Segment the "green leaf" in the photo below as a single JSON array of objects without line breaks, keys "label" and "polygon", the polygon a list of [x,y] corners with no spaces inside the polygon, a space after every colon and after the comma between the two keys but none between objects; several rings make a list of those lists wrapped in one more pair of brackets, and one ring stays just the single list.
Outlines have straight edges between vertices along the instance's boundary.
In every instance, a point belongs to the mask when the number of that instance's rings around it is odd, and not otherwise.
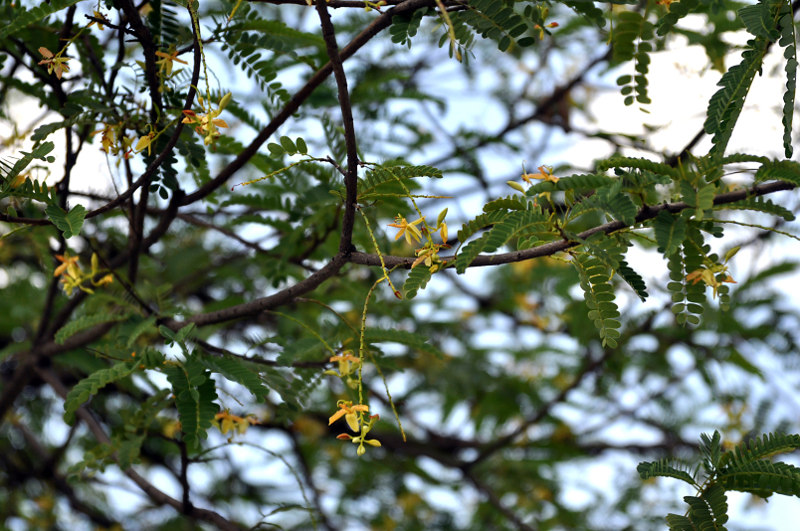
[{"label": "green leaf", "polygon": [[419,265],[410,271],[408,276],[403,286],[404,298],[412,300],[420,289],[424,289],[430,279],[432,274],[429,268],[423,265]]},{"label": "green leaf", "polygon": [[165,367],[164,372],[172,387],[185,441],[188,447],[194,450],[199,449],[201,441],[207,437],[207,429],[211,426],[213,418],[219,410],[219,406],[213,402],[217,399],[216,388],[214,382],[202,365],[192,358],[181,364],[176,364]]},{"label": "green leaf", "polygon": [[294,142],[290,138],[286,136],[282,136],[279,140],[280,144],[283,148],[286,153],[290,155],[296,154],[298,150]]},{"label": "green leaf", "polygon": [[655,477],[669,477],[681,480],[691,485],[696,485],[694,478],[687,472],[676,468],[671,465],[667,459],[650,462],[642,462],[636,467],[641,479],[646,480]]},{"label": "green leaf", "polygon": [[791,139],[794,109],[798,63],[796,45],[795,28],[792,11],[788,3],[783,3],[781,7],[782,15],[778,23],[781,36],[778,44],[784,48],[784,57],[786,61],[784,68],[786,79],[783,103],[782,123],[784,127],[783,138],[785,155],[788,159],[793,155],[792,137]]},{"label": "green leaf", "polygon": [[98,370],[77,383],[70,391],[65,400],[64,407],[65,411],[63,417],[65,422],[72,424],[75,417],[75,411],[92,396],[96,394],[101,389],[110,383],[114,382],[126,377],[137,370],[136,364],[121,363],[116,364],[109,368]]},{"label": "green leaf", "polygon": [[140,321],[133,329],[128,336],[128,339],[126,343],[126,348],[131,348],[135,345],[136,341],[142,334],[146,333],[148,329],[155,326],[157,320],[157,316],[152,316],[147,318]]},{"label": "green leaf", "polygon": [[457,257],[456,255],[455,265],[457,273],[462,274],[472,262],[483,250],[486,247],[490,233],[486,232],[479,238],[469,242],[459,250]]},{"label": "green leaf", "polygon": [[379,187],[387,183],[396,182],[404,183],[410,179],[421,177],[438,178],[442,178],[442,172],[436,168],[424,165],[414,166],[399,164],[383,163],[385,164],[375,166],[365,174],[364,178],[359,180],[359,196],[361,197],[368,193],[374,192]]},{"label": "green leaf", "polygon": [[572,262],[579,274],[581,280],[580,285],[584,292],[584,299],[589,310],[588,316],[598,330],[602,345],[611,348],[615,348],[620,334],[619,329],[621,325],[619,320],[620,315],[618,307],[614,301],[615,297],[614,289],[610,282],[611,277],[610,268],[595,257],[584,254],[575,257]]},{"label": "green leaf", "polygon": [[738,14],[748,32],[757,37],[776,41],[779,35],[776,26],[776,22],[773,12],[773,8],[777,2],[765,2],[762,0],[755,4],[744,7],[738,10]]},{"label": "green leaf", "polygon": [[198,358],[198,362],[212,372],[220,374],[229,380],[241,384],[251,392],[258,402],[264,402],[270,391],[264,384],[252,364],[245,361],[230,357],[218,357],[204,356]]},{"label": "green leaf", "polygon": [[296,143],[297,149],[299,153],[304,155],[308,153],[308,149],[306,143],[304,139],[300,137],[296,138]]},{"label": "green leaf", "polygon": [[739,64],[732,67],[724,74],[717,85],[721,87],[712,97],[709,102],[704,128],[707,134],[713,135],[712,140],[713,146],[709,154],[714,158],[722,158],[736,122],[740,114],[746,97],[756,73],[760,70],[767,47],[767,41],[761,38],[749,41]]},{"label": "green leaf", "polygon": [[270,152],[271,156],[277,157],[281,156],[285,154],[285,150],[284,149],[281,145],[274,143],[268,143],[267,147]]},{"label": "green leaf", "polygon": [[56,205],[48,205],[45,210],[46,214],[54,224],[63,234],[64,238],[68,239],[79,234],[81,230],[85,216],[87,212],[85,208],[81,205],[77,205],[71,209],[68,213]]},{"label": "green leaf", "polygon": [[675,253],[685,238],[686,228],[686,222],[685,218],[679,215],[674,215],[665,210],[661,210],[653,221],[655,236],[660,251],[666,256],[670,256]]},{"label": "green leaf", "polygon": [[44,19],[48,16],[74,5],[82,0],[50,0],[48,3],[40,2],[38,6],[30,10],[24,11],[9,23],[5,23],[0,30],[0,39],[4,39],[22,29]]},{"label": "green leaf", "polygon": [[433,355],[439,358],[445,356],[439,349],[429,343],[426,339],[418,334],[404,330],[396,329],[381,329],[368,327],[365,331],[364,337],[366,341],[370,343],[383,342],[390,342],[399,343],[421,352]]},{"label": "green leaf", "polygon": [[642,301],[646,300],[648,296],[646,289],[646,285],[643,278],[634,270],[632,269],[624,259],[621,259],[617,269],[617,273],[624,281],[630,285]]},{"label": "green leaf", "polygon": [[4,194],[8,192],[15,177],[21,173],[34,159],[48,161],[53,157],[46,157],[55,147],[53,142],[48,141],[35,146],[31,152],[19,151],[23,156],[15,162],[12,168],[8,171],[0,174],[5,181],[0,189]]},{"label": "green leaf", "polygon": [[80,317],[68,323],[56,332],[54,339],[59,344],[63,344],[66,339],[81,331],[99,324],[109,322],[118,322],[126,319],[128,315],[110,315],[107,313],[103,312],[101,313],[91,314]]},{"label": "green leaf", "polygon": [[768,213],[779,217],[786,221],[794,221],[795,217],[792,211],[780,205],[775,204],[771,200],[761,197],[759,198],[749,198],[737,202],[715,207],[715,209],[751,210]]},{"label": "green leaf", "polygon": [[757,171],[755,177],[756,182],[765,181],[775,179],[787,181],[800,186],[800,163],[793,161],[782,160],[778,161],[767,161],[762,164]]},{"label": "green leaf", "polygon": [[604,175],[590,174],[580,174],[560,178],[557,182],[545,181],[537,184],[530,187],[526,193],[527,196],[531,197],[543,192],[562,191],[575,191],[599,189],[599,188],[610,185],[614,183],[614,179]]}]

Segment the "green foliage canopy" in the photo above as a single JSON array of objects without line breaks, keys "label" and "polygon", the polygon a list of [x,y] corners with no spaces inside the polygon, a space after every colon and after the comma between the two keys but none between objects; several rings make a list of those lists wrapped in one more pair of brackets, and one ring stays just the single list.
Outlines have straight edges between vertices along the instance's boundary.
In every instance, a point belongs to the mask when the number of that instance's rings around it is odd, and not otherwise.
[{"label": "green foliage canopy", "polygon": [[[788,304],[776,283],[798,267],[788,259],[744,272],[736,268],[737,254],[797,244],[790,225],[800,165],[792,160],[797,56],[794,17],[800,3],[787,0],[610,0],[222,0],[54,0],[39,2],[0,0],[0,118],[10,126],[0,159],[0,465],[0,519],[8,527],[50,528],[71,525],[110,529],[220,528],[573,529],[650,526],[680,529],[723,528],[729,518],[726,491],[800,496],[799,469],[773,457],[798,450],[797,424],[770,394],[797,371],[797,308]],[[621,101],[645,120],[655,79],[651,59],[682,40],[701,45],[721,77],[700,131],[690,131],[668,154],[653,147],[650,137],[619,132],[614,123],[591,124],[592,86],[614,73]],[[782,55],[781,155],[732,152],[728,147],[751,88],[774,49]],[[565,135],[604,141],[607,154],[591,163],[548,166],[547,140]],[[485,95],[505,124],[460,121],[453,113],[471,112],[449,84],[454,78],[481,89],[488,77],[498,83]],[[598,478],[569,482],[569,472],[621,455],[626,460],[611,489],[598,490]],[[658,476],[681,480],[692,495],[660,492],[657,510],[645,502]],[[136,501],[120,505],[108,483],[136,487]],[[763,355],[783,366],[780,375],[764,370]],[[510,178],[499,157],[523,168]],[[610,432],[621,427],[633,434],[622,442]],[[686,465],[702,459],[703,476]],[[745,32],[745,45],[729,44]]]}]

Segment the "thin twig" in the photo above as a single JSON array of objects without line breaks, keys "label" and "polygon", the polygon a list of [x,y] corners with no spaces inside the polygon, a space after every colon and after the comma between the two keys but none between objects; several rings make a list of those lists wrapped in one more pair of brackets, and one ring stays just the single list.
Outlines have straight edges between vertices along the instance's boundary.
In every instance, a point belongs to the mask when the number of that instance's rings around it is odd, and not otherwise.
[{"label": "thin twig", "polygon": [[[198,508],[193,506],[188,507],[182,502],[170,496],[157,488],[145,478],[137,473],[132,467],[122,471],[154,502],[161,505],[168,505],[190,517],[210,523],[225,531],[237,531],[243,528],[217,513],[211,510]],[[109,445],[113,444],[103,427],[85,406],[80,406],[76,412],[76,417],[84,423],[98,442]],[[37,368],[36,372],[44,381],[48,383],[59,396],[66,398],[68,391],[56,374],[50,369]],[[114,455],[114,459],[118,458]]]}]

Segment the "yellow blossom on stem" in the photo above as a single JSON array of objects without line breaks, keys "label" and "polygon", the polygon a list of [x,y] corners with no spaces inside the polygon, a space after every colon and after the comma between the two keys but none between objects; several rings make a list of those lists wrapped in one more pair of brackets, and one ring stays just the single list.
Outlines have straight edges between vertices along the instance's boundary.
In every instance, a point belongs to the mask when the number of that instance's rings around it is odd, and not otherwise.
[{"label": "yellow blossom on stem", "polygon": [[[102,32],[105,28],[104,23],[108,24],[109,22],[108,20],[102,12],[95,10],[93,12],[93,18],[97,20],[92,20],[86,27],[90,27],[96,23],[98,27]],[[102,22],[98,22],[101,20]]]},{"label": "yellow blossom on stem", "polygon": [[[719,289],[724,283],[737,283],[727,272],[727,266],[717,265],[710,268],[700,268],[693,271],[686,275],[686,280],[696,284],[701,281],[712,288],[714,297],[717,297]],[[720,280],[716,277],[721,276]],[[725,276],[718,275],[721,273]]]},{"label": "yellow blossom on stem", "polygon": [[48,74],[55,72],[56,76],[60,80],[63,72],[69,72],[69,66],[66,62],[71,58],[63,57],[61,56],[61,52],[55,55],[48,49],[45,47],[40,47],[38,50],[44,59],[37,64],[42,65],[47,65]]},{"label": "yellow blossom on stem", "polygon": [[359,431],[360,420],[359,419],[360,414],[365,413],[369,411],[369,406],[361,404],[353,405],[351,401],[346,401],[341,400],[336,403],[340,409],[329,418],[329,425],[333,424],[336,421],[343,416],[351,430],[355,432]]},{"label": "yellow blossom on stem", "polygon": [[[181,123],[190,124],[196,124],[195,131],[202,136],[204,136],[204,144],[208,145],[215,141],[221,134],[216,127],[228,128],[228,124],[224,120],[217,118],[231,100],[231,93],[229,92],[222,97],[216,110],[206,109],[207,113],[199,114],[191,110],[183,110],[185,116]],[[204,100],[200,99],[201,105]]]},{"label": "yellow blossom on stem", "polygon": [[441,267],[442,261],[438,254],[439,250],[444,247],[449,247],[444,244],[427,243],[421,248],[414,251],[417,256],[416,260],[412,264],[412,269],[423,262],[427,267],[431,268],[431,272],[435,272]]},{"label": "yellow blossom on stem", "polygon": [[83,279],[82,271],[78,262],[79,256],[70,256],[67,251],[62,255],[56,255],[56,259],[62,263],[54,270],[54,277],[61,277],[59,280],[66,294],[71,296],[75,288],[86,289],[81,286]]},{"label": "yellow blossom on stem", "polygon": [[408,244],[414,245],[414,242],[420,242],[422,235],[421,230],[415,226],[424,221],[424,216],[410,223],[402,216],[399,214],[394,218],[395,223],[387,225],[389,226],[400,229],[396,235],[395,240],[399,240],[401,236],[405,235],[405,238]]},{"label": "yellow blossom on stem", "polygon": [[381,12],[380,8],[386,4],[386,0],[381,0],[377,2],[366,0],[364,1],[365,6],[364,9],[368,12],[373,9],[379,12]]},{"label": "yellow blossom on stem", "polygon": [[448,240],[448,229],[446,224],[447,223],[443,221],[436,230],[439,232],[444,245],[446,245]]},{"label": "yellow blossom on stem", "polygon": [[90,133],[90,137],[102,132],[101,139],[101,150],[108,154],[112,154],[117,155],[121,149],[117,142],[117,139],[120,134],[121,124],[110,124],[103,122],[103,128]]},{"label": "yellow blossom on stem", "polygon": [[136,152],[140,152],[146,149],[149,157],[151,153],[151,146],[152,142],[155,137],[156,133],[152,130],[151,132],[141,137],[134,148]]},{"label": "yellow blossom on stem", "polygon": [[377,414],[369,417],[368,423],[362,425],[359,436],[354,436],[344,433],[337,436],[337,439],[344,440],[349,440],[355,444],[359,445],[357,449],[357,455],[362,456],[366,450],[364,446],[365,443],[374,447],[380,447],[381,443],[376,439],[367,439],[366,437],[372,428],[374,424],[380,418]]},{"label": "yellow blossom on stem", "polygon": [[231,438],[234,432],[241,434],[245,433],[250,426],[250,425],[257,424],[260,422],[255,416],[251,415],[244,417],[231,414],[231,413],[227,410],[215,414],[215,423],[222,434],[226,434],[232,431]]},{"label": "yellow blossom on stem", "polygon": [[184,64],[189,64],[185,61],[178,58],[178,51],[173,48],[172,47],[169,53],[158,51],[155,52],[156,56],[162,58],[156,61],[156,63],[159,67],[159,73],[165,72],[167,77],[171,76],[173,68],[173,62],[178,62]]},{"label": "yellow blossom on stem", "polygon": [[325,371],[325,373],[344,377],[351,375],[361,364],[361,360],[352,354],[352,351],[348,350],[343,353],[343,354],[330,357],[328,362],[338,362],[338,373],[333,371]]},{"label": "yellow blossom on stem", "polygon": [[523,173],[522,178],[525,182],[529,183],[533,180],[541,180],[556,183],[559,179],[552,174],[553,168],[549,166],[542,165],[538,167],[539,173],[533,174]]},{"label": "yellow blossom on stem", "polygon": [[96,254],[92,254],[91,265],[91,271],[85,273],[80,266],[78,256],[70,256],[68,251],[61,255],[56,255],[56,259],[62,263],[56,267],[54,271],[54,277],[61,277],[59,281],[67,295],[71,295],[76,287],[77,288],[87,293],[93,293],[93,290],[83,284],[88,281],[93,287],[99,287],[113,282],[113,275],[108,273],[95,282],[94,277],[102,273],[99,267],[99,260]]},{"label": "yellow blossom on stem", "polygon": [[54,277],[71,274],[75,276],[80,274],[80,266],[78,265],[79,257],[77,256],[70,256],[68,251],[61,255],[56,255],[56,259],[62,263],[58,266],[57,266],[54,272]]}]

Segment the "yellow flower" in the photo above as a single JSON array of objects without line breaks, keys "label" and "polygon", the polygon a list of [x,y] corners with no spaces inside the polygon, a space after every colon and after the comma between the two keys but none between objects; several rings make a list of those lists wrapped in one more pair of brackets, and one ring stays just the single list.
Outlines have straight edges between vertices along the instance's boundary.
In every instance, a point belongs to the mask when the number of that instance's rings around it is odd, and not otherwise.
[{"label": "yellow flower", "polygon": [[255,416],[251,415],[244,417],[237,416],[230,413],[229,409],[215,414],[215,423],[222,434],[226,434],[229,432],[235,432],[242,434],[246,432],[250,425],[259,423],[259,420]]},{"label": "yellow flower", "polygon": [[224,120],[217,118],[231,100],[231,93],[227,92],[221,99],[217,110],[208,110],[202,115],[190,110],[183,110],[185,117],[181,122],[187,124],[196,124],[195,131],[204,137],[204,145],[210,145],[220,134],[216,127],[221,127],[228,128],[228,124]]},{"label": "yellow flower", "polygon": [[414,245],[414,241],[419,242],[422,236],[420,229],[415,226],[424,221],[424,216],[410,223],[409,224],[405,218],[399,214],[395,218],[395,223],[387,225],[389,226],[400,229],[394,238],[397,240],[404,235],[406,240],[410,245]]},{"label": "yellow flower", "polygon": [[361,404],[357,405],[352,405],[352,402],[340,400],[337,405],[340,409],[329,418],[329,425],[333,424],[336,421],[343,416],[351,430],[355,432],[359,431],[359,417],[360,413],[367,412],[369,411],[369,406]]},{"label": "yellow flower", "polygon": [[56,259],[62,263],[54,269],[54,277],[61,277],[60,282],[66,294],[70,296],[76,287],[87,293],[94,293],[91,289],[83,283],[89,281],[94,287],[99,287],[113,282],[113,275],[109,273],[105,275],[96,282],[93,278],[102,272],[99,267],[99,260],[96,254],[92,255],[90,272],[85,272],[81,269],[78,256],[70,256],[68,251],[61,255],[56,255]]},{"label": "yellow flower", "polygon": [[327,373],[344,377],[350,375],[360,365],[361,361],[360,359],[352,354],[352,351],[348,350],[343,353],[343,354],[330,357],[328,362],[338,362],[338,374],[332,371],[325,371]]},{"label": "yellow flower", "polygon": [[528,183],[531,183],[531,180],[541,180],[556,183],[559,179],[552,174],[553,168],[549,166],[542,165],[538,167],[539,173],[533,174],[528,174],[524,173],[522,176],[523,180]]},{"label": "yellow flower", "polygon": [[445,244],[436,244],[426,243],[424,246],[414,251],[417,256],[416,260],[412,264],[411,269],[422,263],[431,269],[431,272],[435,272],[441,267],[442,261],[438,254],[439,250],[444,247],[449,247]]},{"label": "yellow flower", "polygon": [[446,244],[448,240],[448,229],[446,223],[444,221],[439,225],[438,230],[440,233],[443,244]]},{"label": "yellow flower", "polygon": [[61,57],[61,52],[54,56],[52,52],[45,47],[40,47],[38,51],[45,58],[37,64],[42,65],[47,65],[48,73],[55,73],[58,79],[60,80],[63,72],[69,72],[69,66],[66,62],[71,58]]},{"label": "yellow flower", "polygon": [[101,132],[101,150],[108,154],[118,155],[124,147],[124,142],[118,142],[121,135],[122,123],[112,124],[102,122],[103,128],[92,132],[89,136],[93,136]]},{"label": "yellow flower", "polygon": [[344,440],[349,440],[355,444],[359,445],[357,449],[357,455],[362,456],[366,450],[364,446],[365,443],[374,447],[380,447],[381,443],[376,439],[367,439],[366,437],[372,428],[374,424],[380,418],[378,414],[369,416],[369,420],[366,424],[362,424],[359,436],[354,437],[354,436],[344,433],[337,436],[337,439]]},{"label": "yellow flower", "polygon": [[[727,267],[722,265],[717,265],[710,268],[700,268],[693,271],[686,275],[686,280],[696,284],[701,281],[712,288],[714,297],[718,296],[718,291],[723,283],[737,283],[727,272]],[[722,272],[725,276],[720,280],[717,279],[717,274]]]},{"label": "yellow flower", "polygon": [[[86,26],[90,27],[96,23],[101,31],[105,29],[104,23],[108,24],[109,21],[102,12],[95,10],[93,12],[93,18],[97,20],[93,20]],[[97,21],[101,20],[104,22],[99,22]]]},{"label": "yellow flower", "polygon": [[140,152],[146,149],[149,157],[151,153],[151,145],[153,140],[155,136],[155,132],[151,132],[141,137],[138,141],[135,147],[135,151]]},{"label": "yellow flower", "polygon": [[156,64],[159,65],[159,73],[163,71],[165,72],[167,77],[171,76],[173,68],[173,62],[178,62],[184,64],[188,64],[187,62],[177,57],[179,51],[171,49],[170,53],[156,51],[155,54],[162,59],[156,60]]},{"label": "yellow flower", "polygon": [[90,293],[91,291],[81,285],[83,281],[83,275],[79,263],[79,256],[70,257],[68,252],[65,252],[64,255],[56,255],[57,260],[63,262],[54,270],[54,277],[61,277],[59,281],[67,295],[71,296],[75,288],[79,288]]},{"label": "yellow flower", "polygon": [[78,265],[79,257],[77,256],[71,257],[67,251],[62,255],[56,255],[56,259],[62,263],[55,269],[53,277],[64,275],[73,276],[80,276],[80,266]]}]

